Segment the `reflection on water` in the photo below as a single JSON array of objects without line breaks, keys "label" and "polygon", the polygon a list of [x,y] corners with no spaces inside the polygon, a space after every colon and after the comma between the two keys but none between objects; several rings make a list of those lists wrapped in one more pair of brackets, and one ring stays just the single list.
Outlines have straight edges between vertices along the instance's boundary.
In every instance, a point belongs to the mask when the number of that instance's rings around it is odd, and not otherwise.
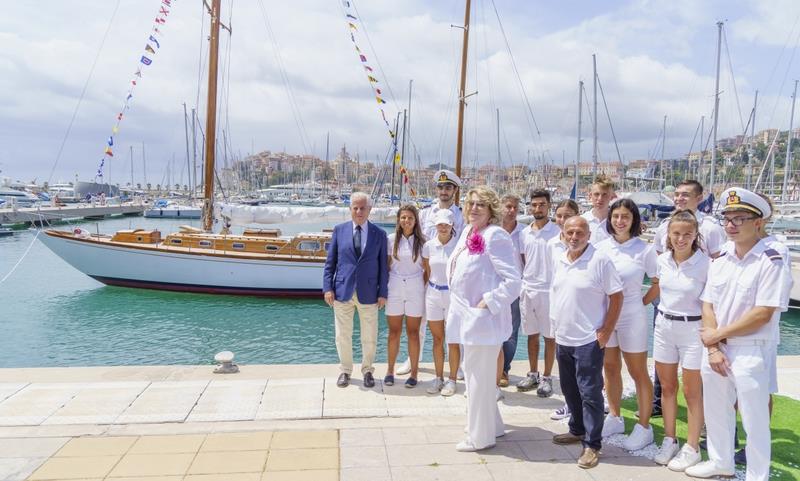
[{"label": "reflection on water", "polygon": [[[222,350],[232,350],[240,363],[338,363],[334,340],[333,312],[320,300],[295,300],[189,294],[110,287],[104,286],[78,272],[36,241],[28,255],[11,278],[0,287],[0,329],[5,334],[0,341],[0,367],[46,366],[208,364],[212,362],[214,354]],[[33,232],[23,232],[0,240],[0,277],[9,271],[33,240]],[[794,311],[782,317],[780,354],[800,354],[800,312]],[[379,320],[378,361],[386,360],[386,325],[382,312]],[[129,218],[100,222],[101,233],[129,227]],[[160,227],[165,233],[175,228],[172,222],[161,220],[147,220],[135,226]],[[359,331],[356,319],[354,347],[356,361],[360,359]],[[527,359],[524,339],[520,339],[516,359]],[[431,361],[430,334],[423,352],[423,360]],[[86,224],[94,231],[94,224]]]}]

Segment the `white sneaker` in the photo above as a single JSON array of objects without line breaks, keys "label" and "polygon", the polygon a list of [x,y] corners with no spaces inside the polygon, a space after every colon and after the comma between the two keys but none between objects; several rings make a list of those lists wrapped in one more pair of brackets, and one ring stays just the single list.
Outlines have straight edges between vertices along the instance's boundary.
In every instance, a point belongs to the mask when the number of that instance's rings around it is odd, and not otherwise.
[{"label": "white sneaker", "polygon": [[627,436],[623,442],[623,448],[629,451],[637,451],[653,443],[654,437],[652,426],[648,425],[645,429],[641,424],[637,423],[634,427],[630,435]]},{"label": "white sneaker", "polygon": [[464,372],[462,368],[460,366],[457,371],[457,377],[456,375],[457,380],[464,380]]},{"label": "white sneaker", "polygon": [[426,392],[430,394],[439,394],[444,386],[444,380],[441,378],[436,378],[431,381],[431,385],[427,388]]},{"label": "white sneaker", "polygon": [[498,387],[496,387],[496,401],[498,402],[503,399],[504,399],[505,396],[503,391]]},{"label": "white sneaker", "polygon": [[701,454],[689,445],[685,444],[675,457],[667,464],[668,469],[678,472],[683,472],[701,462],[702,460]]},{"label": "white sneaker", "polygon": [[724,476],[729,477],[734,475],[735,471],[733,467],[727,468],[719,467],[712,461],[704,461],[689,467],[685,469],[684,473],[689,476],[699,478],[708,478],[718,476]]},{"label": "white sneaker", "polygon": [[405,375],[411,372],[411,365],[410,360],[408,357],[403,364],[396,368],[395,374],[398,375]]},{"label": "white sneaker", "polygon": [[673,458],[677,453],[679,449],[679,443],[674,439],[670,437],[664,437],[659,451],[654,458],[655,462],[660,465],[667,465]]},{"label": "white sneaker", "polygon": [[618,416],[614,416],[609,414],[605,418],[602,431],[602,437],[605,437],[616,434],[623,434],[625,430],[624,422],[622,418]]},{"label": "white sneaker", "polygon": [[455,450],[462,452],[473,452],[494,447],[496,444],[491,444],[487,446],[481,447],[477,447],[473,444],[471,440],[465,440],[458,443]]},{"label": "white sneaker", "polygon": [[551,414],[550,419],[553,420],[560,420],[571,417],[571,414],[568,405],[564,404],[562,407],[556,410]]},{"label": "white sneaker", "polygon": [[457,389],[456,382],[449,379],[445,381],[445,382],[440,392],[441,395],[447,397],[454,395]]}]

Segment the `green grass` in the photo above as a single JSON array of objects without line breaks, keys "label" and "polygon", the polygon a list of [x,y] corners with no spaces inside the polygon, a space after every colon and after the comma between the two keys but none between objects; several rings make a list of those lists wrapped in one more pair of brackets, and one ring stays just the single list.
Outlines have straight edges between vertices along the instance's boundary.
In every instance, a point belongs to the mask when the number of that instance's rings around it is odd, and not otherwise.
[{"label": "green grass", "polygon": [[[771,424],[772,442],[771,480],[800,480],[800,421],[800,402],[783,396],[773,396],[773,412]],[[685,441],[687,432],[687,426],[685,421],[687,417],[686,405],[683,396],[679,393],[678,406],[678,419],[676,425],[676,433],[681,442]],[[637,420],[634,414],[637,409],[635,397],[623,401],[621,413],[625,421],[627,433],[632,429]],[[663,418],[652,418],[651,424],[654,429],[656,440],[659,446],[664,435],[663,424]],[[743,447],[746,440],[745,432],[741,424],[741,420],[737,418],[739,439]],[[704,460],[708,457],[704,453]]]}]

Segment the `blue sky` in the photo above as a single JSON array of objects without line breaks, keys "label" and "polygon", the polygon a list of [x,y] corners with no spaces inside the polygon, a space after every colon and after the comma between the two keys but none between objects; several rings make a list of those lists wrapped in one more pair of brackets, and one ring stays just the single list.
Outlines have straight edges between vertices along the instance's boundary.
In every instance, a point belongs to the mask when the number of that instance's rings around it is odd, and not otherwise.
[{"label": "blue sky", "polygon": [[[495,111],[501,109],[501,164],[525,162],[528,156],[571,161],[575,157],[578,79],[585,79],[591,96],[591,54],[597,53],[599,70],[623,158],[629,160],[651,156],[667,114],[667,157],[687,153],[701,115],[711,116],[717,20],[724,20],[736,89],[724,54],[721,90],[720,138],[740,133],[739,108],[746,120],[757,88],[761,99],[755,128],[788,127],[792,81],[800,76],[800,54],[790,60],[800,34],[800,2],[789,0],[564,1],[495,0],[541,135],[533,132],[490,0],[473,0],[468,92],[479,92],[468,101],[465,164],[496,162]],[[27,181],[92,179],[160,2],[155,0],[121,0],[102,51],[98,48],[117,2],[46,1],[10,3],[0,21],[0,38],[5,46],[0,61],[0,175]],[[269,149],[324,156],[324,136],[330,131],[333,152],[343,144],[370,160],[384,156],[389,140],[360,62],[353,48],[339,0],[261,0],[279,46],[280,58],[268,35],[259,0],[233,3],[233,37],[223,36],[223,53],[230,41],[230,98],[221,100],[227,108],[232,149],[236,154]],[[461,30],[449,27],[463,20],[463,0],[355,0],[360,16],[358,40],[387,95],[386,114],[391,118],[406,105],[409,79],[413,79],[411,142],[422,163],[452,162],[455,148],[455,103]],[[111,181],[125,183],[130,176],[129,147],[134,146],[136,183],[145,180],[140,161],[142,142],[146,145],[148,182],[161,183],[174,156],[173,178],[179,180],[185,160],[182,103],[196,104],[201,20],[199,2],[174,0],[159,50],[135,90],[135,96],[115,138],[115,157],[107,162]],[[603,109],[598,124],[601,161],[617,158]],[[60,147],[98,49],[100,54],[72,129],[56,164]],[[591,125],[586,114],[582,160],[591,159]],[[291,85],[294,110],[277,64],[280,59]],[[228,19],[230,0],[223,0],[223,18]],[[200,117],[204,116],[205,103],[201,92]],[[373,45],[363,35],[365,25]],[[297,128],[298,116],[305,128]]]}]

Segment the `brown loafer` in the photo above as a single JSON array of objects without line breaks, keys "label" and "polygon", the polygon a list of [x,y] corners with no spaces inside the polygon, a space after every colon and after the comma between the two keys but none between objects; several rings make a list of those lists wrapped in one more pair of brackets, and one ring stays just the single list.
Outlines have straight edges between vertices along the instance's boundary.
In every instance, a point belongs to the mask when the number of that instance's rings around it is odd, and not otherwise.
[{"label": "brown loafer", "polygon": [[599,462],[599,451],[589,447],[585,447],[577,463],[579,467],[585,469],[589,469],[595,467]]},{"label": "brown loafer", "polygon": [[584,437],[583,435],[576,435],[569,432],[560,434],[553,436],[552,441],[554,444],[565,445],[580,443]]},{"label": "brown loafer", "polygon": [[499,381],[498,384],[499,387],[508,387],[509,383],[508,374],[506,373],[502,373]]}]

